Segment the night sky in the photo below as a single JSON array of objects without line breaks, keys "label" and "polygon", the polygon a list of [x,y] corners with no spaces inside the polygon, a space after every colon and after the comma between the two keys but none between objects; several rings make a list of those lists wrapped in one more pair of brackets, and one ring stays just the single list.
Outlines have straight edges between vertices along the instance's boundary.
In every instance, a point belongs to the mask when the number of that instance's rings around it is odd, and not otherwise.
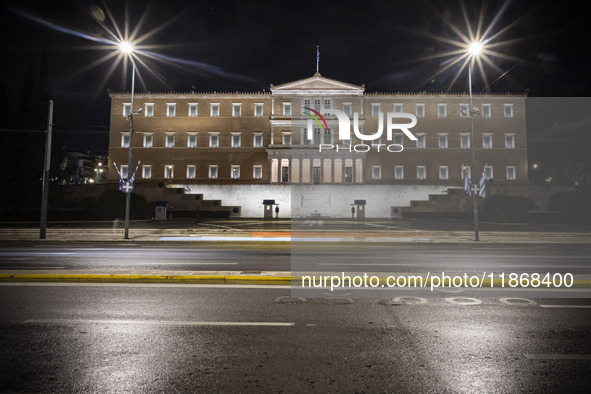
[{"label": "night sky", "polygon": [[[127,17],[131,32],[143,18],[139,35],[155,30],[141,45],[155,45],[150,50],[166,57],[166,62],[142,58],[158,78],[152,76],[143,65],[139,69],[146,86],[136,79],[136,91],[262,91],[269,86],[312,76],[316,70],[316,45],[320,45],[320,72],[323,76],[366,86],[366,91],[399,92],[417,91],[438,92],[467,92],[467,70],[452,84],[458,66],[433,76],[454,57],[433,57],[456,48],[445,39],[459,40],[453,26],[464,34],[468,33],[461,1],[354,1],[350,3],[326,1],[309,2],[255,1],[105,1],[53,1],[14,1],[3,8],[1,15],[4,41],[1,68],[2,81],[13,106],[31,62],[38,68],[43,46],[47,47],[49,90],[55,104],[55,130],[71,148],[107,151],[110,101],[106,90],[129,91],[131,70],[119,64],[107,79],[113,58],[88,70],[89,65],[115,49],[100,49],[104,44],[60,31],[65,28],[95,37],[111,38],[99,22],[104,17],[104,23],[114,32],[110,12],[123,33]],[[484,66],[489,85],[476,73],[473,91],[525,92],[534,97],[588,97],[590,86],[589,68],[591,57],[588,50],[589,24],[591,4],[569,0],[519,1],[464,1],[465,14],[475,31],[481,14],[483,31],[495,20],[491,33],[504,32],[490,42],[507,42],[493,49],[509,58],[492,58],[497,67]]]}]

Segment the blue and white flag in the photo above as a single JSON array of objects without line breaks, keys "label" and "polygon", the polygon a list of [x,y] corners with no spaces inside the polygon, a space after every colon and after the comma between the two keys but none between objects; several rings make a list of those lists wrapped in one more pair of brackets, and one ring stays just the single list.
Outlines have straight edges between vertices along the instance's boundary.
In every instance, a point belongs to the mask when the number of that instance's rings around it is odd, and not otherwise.
[{"label": "blue and white flag", "polygon": [[485,198],[485,193],[486,195],[485,188],[485,170],[483,170],[483,172],[479,182],[479,186],[478,195],[481,197]]},{"label": "blue and white flag", "polygon": [[472,185],[470,177],[468,175],[467,169],[464,169],[463,174],[464,175],[463,180],[463,189],[468,195],[472,195]]}]

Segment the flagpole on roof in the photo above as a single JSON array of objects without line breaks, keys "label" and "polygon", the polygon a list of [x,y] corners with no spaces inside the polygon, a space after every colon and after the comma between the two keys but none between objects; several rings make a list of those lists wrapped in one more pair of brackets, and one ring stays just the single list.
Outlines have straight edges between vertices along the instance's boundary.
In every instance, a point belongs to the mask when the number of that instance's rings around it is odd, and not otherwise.
[{"label": "flagpole on roof", "polygon": [[317,45],[317,54],[316,69],[316,73],[319,73],[319,57],[320,59],[319,50],[319,45]]}]

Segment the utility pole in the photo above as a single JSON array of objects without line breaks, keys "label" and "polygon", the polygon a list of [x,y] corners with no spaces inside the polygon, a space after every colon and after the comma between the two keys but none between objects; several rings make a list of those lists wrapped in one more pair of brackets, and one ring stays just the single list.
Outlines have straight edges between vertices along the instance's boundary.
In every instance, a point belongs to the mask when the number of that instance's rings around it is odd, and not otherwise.
[{"label": "utility pole", "polygon": [[42,190],[41,220],[40,229],[40,239],[46,239],[47,216],[48,202],[48,195],[50,172],[51,151],[52,139],[53,113],[53,102],[51,99],[49,102],[46,138],[46,147],[44,163],[44,168]]}]

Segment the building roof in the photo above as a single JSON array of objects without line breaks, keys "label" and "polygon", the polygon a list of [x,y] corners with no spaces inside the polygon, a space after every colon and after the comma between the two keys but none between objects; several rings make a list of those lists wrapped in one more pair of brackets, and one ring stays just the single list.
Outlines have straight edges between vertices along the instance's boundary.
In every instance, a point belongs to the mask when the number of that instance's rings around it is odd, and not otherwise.
[{"label": "building roof", "polygon": [[314,76],[299,80],[278,85],[271,85],[271,89],[272,94],[287,95],[349,95],[362,96],[365,90],[365,85],[356,85],[324,77],[319,74],[321,73],[316,73]]}]

